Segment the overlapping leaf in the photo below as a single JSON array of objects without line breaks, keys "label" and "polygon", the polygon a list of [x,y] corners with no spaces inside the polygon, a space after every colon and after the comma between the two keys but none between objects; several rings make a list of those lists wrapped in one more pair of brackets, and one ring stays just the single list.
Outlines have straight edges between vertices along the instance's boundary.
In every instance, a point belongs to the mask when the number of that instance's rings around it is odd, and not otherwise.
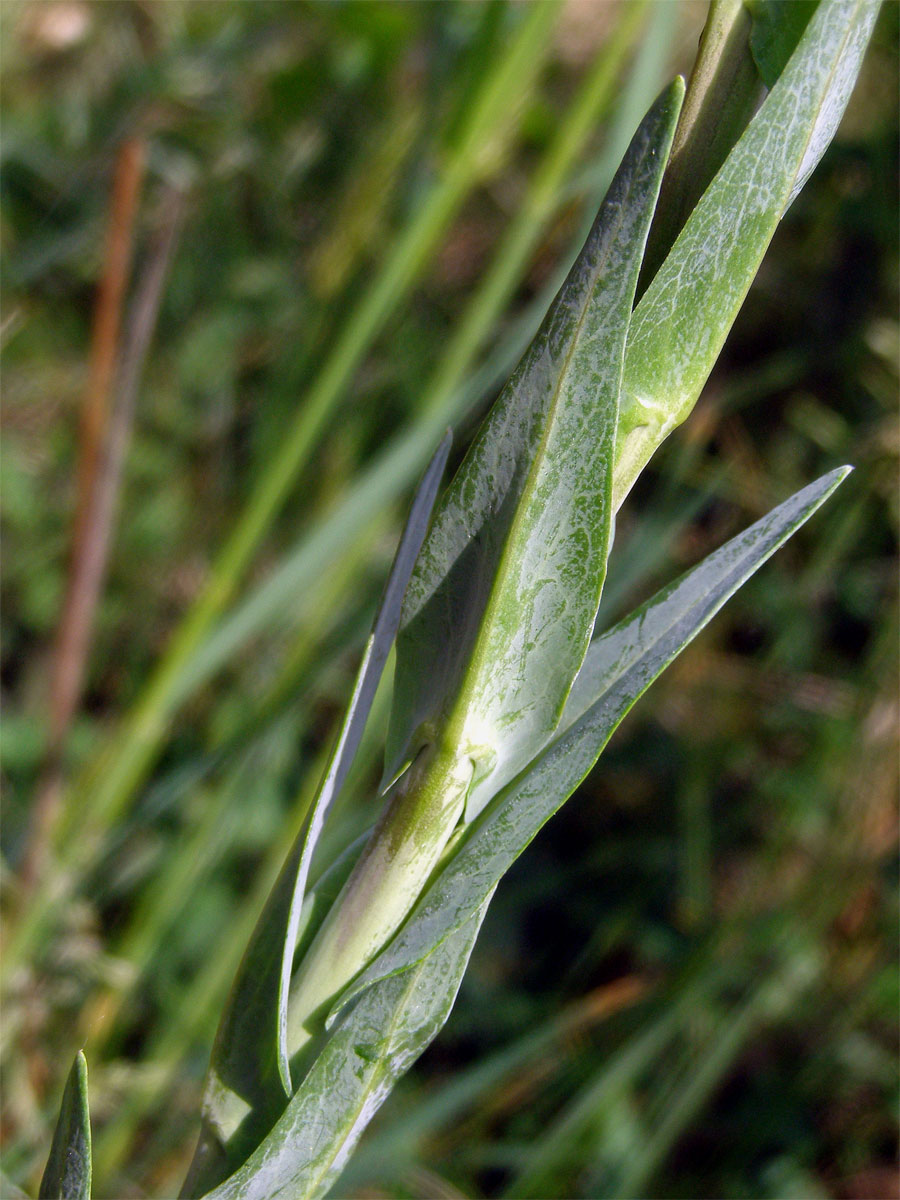
[{"label": "overlapping leaf", "polygon": [[[402,599],[425,534],[450,447],[449,433],[444,439],[424,475],[404,530],[374,626],[366,645],[347,712],[305,825],[279,877],[243,958],[217,1034],[210,1065],[203,1109],[203,1129],[185,1189],[186,1196],[211,1185],[251,1151],[281,1112],[293,1092],[287,1036],[287,1006],[294,952],[304,915],[303,904],[312,856],[329,808],[342,787],[356,751],[399,622]],[[306,926],[314,915],[307,904]]]},{"label": "overlapping leaf", "polygon": [[780,76],[796,47],[820,0],[744,0],[752,19],[752,26],[750,43],[754,61],[761,76],[767,87],[771,88]]},{"label": "overlapping leaf", "polygon": [[416,757],[415,765],[393,785],[375,831],[348,883],[299,966],[292,987],[290,1037],[297,1054],[321,1032],[320,1025],[336,996],[388,941],[413,906],[464,811],[468,820],[552,731],[587,647],[605,572],[611,515],[609,503],[610,469],[624,341],[642,250],[684,88],[678,80],[660,98],[638,129],[586,243],[533,344],[489,418],[438,511],[404,601],[405,638],[399,639],[393,731],[412,731],[413,742],[397,742]]},{"label": "overlapping leaf", "polygon": [[450,861],[425,892],[406,924],[383,952],[344,995],[335,1011],[374,983],[417,962],[476,912],[514,861],[588,773],[617,725],[648,686],[696,635],[746,579],[813,514],[847,474],[846,468],[832,472],[804,489],[713,554],[610,631],[593,642],[563,715],[560,733],[525,771],[510,783],[482,815]]},{"label": "overlapping leaf", "polygon": [[824,501],[844,475],[837,471],[805,489],[587,648],[604,577],[613,513],[657,444],[691,410],[780,218],[831,138],[852,86],[878,8],[874,0],[823,0],[779,81],[697,206],[632,317],[631,307],[648,227],[681,98],[680,83],[663,95],[636,135],[584,250],[531,347],[496,405],[439,509],[404,600],[386,775],[392,776],[429,742],[475,765],[465,816],[474,822],[388,945],[337,999],[308,1072],[293,1097],[284,1030],[287,988],[309,855],[303,839],[273,897],[263,932],[225,1027],[235,1077],[215,1073],[211,1102],[221,1148],[239,1127],[253,1135],[206,1173],[204,1187],[242,1165],[210,1194],[218,1200],[321,1196],[396,1078],[432,1039],[449,1012],[487,903],[501,876],[590,769],[615,727],[645,689],[751,573]]},{"label": "overlapping leaf", "polygon": [[396,1079],[413,1063],[439,1031],[450,1012],[491,895],[450,937],[408,970],[381,981],[347,1010],[271,1133],[234,1175],[210,1193],[206,1200],[311,1200],[324,1194],[348,1158],[366,1125],[389,1093]]},{"label": "overlapping leaf", "polygon": [[849,98],[877,15],[879,0],[822,0],[784,71],[690,217],[634,313],[629,332],[622,389],[613,491],[616,510],[658,445],[689,414],[713,366],[780,219],[819,160],[832,137]]},{"label": "overlapping leaf", "polygon": [[466,811],[468,820],[527,759],[536,740],[545,738],[555,726],[589,642],[605,572],[611,524],[611,473],[624,349],[639,267],[683,93],[678,80],[657,101],[637,131],[583,249],[535,339],[485,423],[437,511],[407,593],[399,637],[394,705],[388,741],[386,775],[393,776],[420,748],[438,737],[475,765]]}]

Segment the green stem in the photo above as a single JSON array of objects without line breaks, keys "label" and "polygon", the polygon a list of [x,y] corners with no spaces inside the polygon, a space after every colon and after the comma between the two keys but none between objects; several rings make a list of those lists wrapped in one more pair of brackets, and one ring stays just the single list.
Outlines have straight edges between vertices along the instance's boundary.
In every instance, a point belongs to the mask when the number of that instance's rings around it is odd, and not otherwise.
[{"label": "green stem", "polygon": [[467,758],[460,758],[452,747],[440,745],[425,748],[403,777],[394,786],[382,814],[360,858],[304,958],[292,985],[289,1011],[288,1044],[292,1058],[323,1028],[325,1017],[335,997],[366,966],[408,914],[437,863],[462,814],[475,765]]}]

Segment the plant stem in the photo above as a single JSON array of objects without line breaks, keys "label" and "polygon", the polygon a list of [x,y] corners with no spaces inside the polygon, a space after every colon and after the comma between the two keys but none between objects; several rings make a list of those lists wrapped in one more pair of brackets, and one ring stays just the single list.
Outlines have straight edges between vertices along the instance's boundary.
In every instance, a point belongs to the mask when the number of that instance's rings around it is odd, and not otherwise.
[{"label": "plant stem", "polygon": [[293,1058],[322,1027],[332,1000],[372,959],[409,912],[438,861],[463,812],[475,764],[445,744],[426,747],[393,787],[381,816],[357,864],[305,956],[292,984],[289,1013],[288,1045]]},{"label": "plant stem", "polygon": [[[81,418],[76,507],[66,592],[54,646],[50,692],[49,734],[44,766],[31,810],[29,829],[20,871],[23,888],[30,890],[46,870],[55,823],[63,797],[64,777],[63,757],[66,739],[81,696],[95,614],[105,568],[111,521],[111,505],[103,501],[117,492],[121,469],[104,450],[109,439],[110,402],[119,351],[121,316],[131,266],[133,235],[144,171],[145,143],[140,137],[126,139],[119,148],[114,175],[103,274],[97,294],[90,353],[88,383]],[[118,411],[130,406],[124,400],[116,405]]]}]

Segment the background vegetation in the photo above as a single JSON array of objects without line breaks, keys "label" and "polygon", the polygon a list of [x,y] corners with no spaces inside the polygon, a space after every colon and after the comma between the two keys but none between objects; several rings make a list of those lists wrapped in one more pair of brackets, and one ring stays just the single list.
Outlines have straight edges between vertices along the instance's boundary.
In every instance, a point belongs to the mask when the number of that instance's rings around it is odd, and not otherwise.
[{"label": "background vegetation", "polygon": [[[690,68],[704,5],[574,0],[560,8],[484,3],[7,0],[0,8],[3,62],[3,657],[4,1173],[33,1190],[46,1157],[63,1078],[79,1045],[89,1056],[97,1196],[174,1195],[193,1147],[199,1091],[221,1002],[264,896],[316,782],[393,549],[411,485],[445,424],[455,425],[457,457],[553,292],[638,118],[671,73]],[[630,1196],[887,1197],[897,1195],[897,268],[897,4],[887,4],[841,133],[783,223],[701,404],[654,462],[620,515],[603,620],[614,617],[811,479],[843,461],[857,466],[837,498],[752,581],[636,708],[590,778],[499,888],[448,1027],[386,1104],[337,1190],[343,1196]],[[386,693],[343,802],[335,845],[370,821]],[[96,606],[86,584],[107,543],[108,566]],[[70,684],[79,660],[75,628],[86,635],[84,685]]]}]

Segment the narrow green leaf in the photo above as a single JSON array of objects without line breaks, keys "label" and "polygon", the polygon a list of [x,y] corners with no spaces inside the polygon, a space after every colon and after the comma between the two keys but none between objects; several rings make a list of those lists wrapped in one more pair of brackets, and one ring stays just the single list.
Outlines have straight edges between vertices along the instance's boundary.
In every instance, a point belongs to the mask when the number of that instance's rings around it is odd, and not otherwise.
[{"label": "narrow green leaf", "polygon": [[467,803],[468,820],[527,761],[536,739],[544,740],[556,724],[588,644],[604,578],[609,543],[611,469],[625,341],[642,253],[683,94],[680,79],[665,91],[638,129],[580,256],[533,343],[497,401],[440,505],[407,592],[398,644],[395,698],[388,740],[386,778],[391,778],[441,731],[442,740],[475,765]]},{"label": "narrow green leaf", "polygon": [[63,1093],[58,1120],[47,1165],[39,1187],[39,1200],[89,1200],[91,1185],[91,1133],[88,1102],[87,1067],[84,1052],[78,1051],[68,1076]]},{"label": "narrow green leaf", "polygon": [[[527,7],[519,20],[515,16],[501,53],[475,88],[454,149],[449,151],[411,222],[399,233],[385,253],[381,267],[343,322],[328,356],[305,395],[274,456],[260,476],[200,595],[170,640],[165,653],[114,741],[92,762],[74,790],[61,820],[57,849],[67,877],[73,877],[98,853],[99,842],[122,812],[156,757],[173,713],[196,684],[195,660],[198,650],[206,671],[210,670],[205,639],[235,591],[256,549],[344,396],[348,382],[382,327],[408,294],[468,192],[494,169],[514,131],[552,43],[551,31],[558,9],[558,0],[542,0]],[[67,890],[58,886],[40,891],[5,952],[8,963],[19,962],[59,911]],[[425,440],[429,448],[436,434],[433,428]]]},{"label": "narrow green leaf", "polygon": [[314,1035],[336,997],[392,936],[417,899],[464,810],[468,821],[552,732],[588,646],[605,572],[611,519],[610,476],[625,338],[640,260],[683,92],[680,79],[664,92],[636,132],[585,245],[535,339],[488,418],[436,512],[404,600],[385,776],[394,782],[378,824],[343,893],[295,975],[292,992],[289,1037],[297,1052]]},{"label": "narrow green leaf", "polygon": [[[431,460],[412,504],[374,625],[363,655],[347,711],[306,822],[270,896],[245,953],[217,1033],[211,1059],[203,1108],[203,1130],[185,1188],[189,1194],[198,1187],[209,1187],[228,1170],[236,1152],[248,1153],[283,1109],[293,1090],[287,1041],[287,1005],[294,954],[303,915],[303,905],[312,857],[328,811],[343,785],[357,749],[399,622],[403,596],[423,542],[449,452],[451,437],[448,432]],[[240,1128],[237,1147],[229,1146]]]},{"label": "narrow green leaf", "polygon": [[808,486],[705,560],[591,645],[582,671],[573,689],[561,722],[561,732],[483,813],[442,871],[423,894],[412,915],[384,951],[343,994],[332,1013],[332,1020],[344,1004],[380,979],[410,967],[477,910],[521,852],[585,777],[620,721],[649,685],[696,635],[746,579],[813,514],[849,471],[842,467]]},{"label": "narrow green leaf", "polygon": [[408,970],[382,981],[346,1011],[276,1125],[248,1160],[228,1180],[208,1194],[207,1200],[309,1200],[324,1195],[351,1153],[362,1132],[395,1083],[439,1032],[450,1013],[489,899],[489,894],[478,911],[430,954]]},{"label": "narrow green leaf", "polygon": [[415,903],[461,817],[470,818],[551,733],[586,649],[604,575],[610,523],[609,482],[621,357],[640,255],[684,86],[679,80],[662,95],[635,135],[588,240],[535,341],[492,412],[437,513],[404,600],[407,642],[400,636],[393,711],[393,760],[388,750],[385,775],[391,784],[379,821],[344,890],[293,977],[288,1036],[296,1054],[317,1035],[336,997],[392,936]]},{"label": "narrow green leaf", "polygon": [[823,0],[780,78],[698,204],[635,311],[628,336],[616,452],[614,503],[616,510],[658,445],[689,414],[714,364],[781,217],[814,168],[831,139],[851,93],[878,10],[878,0]]}]

